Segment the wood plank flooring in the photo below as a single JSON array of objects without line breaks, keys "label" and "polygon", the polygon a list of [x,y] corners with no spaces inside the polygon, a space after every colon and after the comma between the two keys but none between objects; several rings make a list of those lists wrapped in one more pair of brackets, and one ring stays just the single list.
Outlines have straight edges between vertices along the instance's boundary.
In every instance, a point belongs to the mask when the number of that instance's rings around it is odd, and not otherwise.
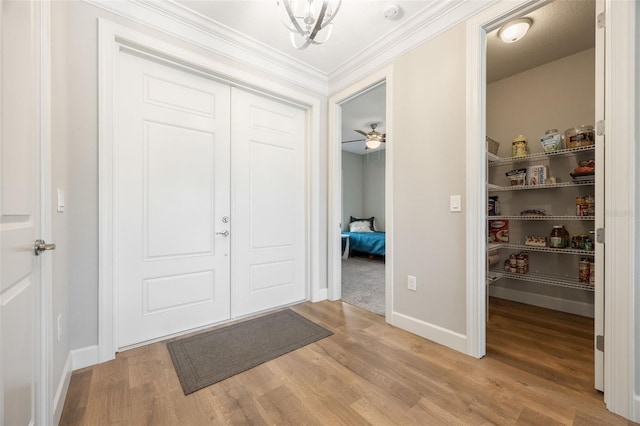
[{"label": "wood plank flooring", "polygon": [[291,308],[295,311],[333,331],[334,335],[185,397],[163,342],[119,353],[115,360],[74,372],[62,415],[60,425],[207,425],[212,424],[373,425],[624,425],[635,424],[606,411],[601,393],[593,390],[592,320],[506,301],[492,299],[487,334],[488,357],[477,360],[386,324],[382,317],[342,302],[304,303]]}]

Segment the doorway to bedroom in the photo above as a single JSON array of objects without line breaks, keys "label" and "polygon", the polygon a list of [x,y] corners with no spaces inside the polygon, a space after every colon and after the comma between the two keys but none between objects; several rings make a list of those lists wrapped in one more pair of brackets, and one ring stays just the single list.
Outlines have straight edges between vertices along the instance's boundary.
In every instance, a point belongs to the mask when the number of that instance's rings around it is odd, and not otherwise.
[{"label": "doorway to bedroom", "polygon": [[341,153],[342,192],[341,197],[341,233],[342,255],[341,262],[342,300],[348,303],[383,316],[385,315],[385,268],[386,246],[385,182],[386,160],[386,84],[382,83],[356,96],[342,104]]}]

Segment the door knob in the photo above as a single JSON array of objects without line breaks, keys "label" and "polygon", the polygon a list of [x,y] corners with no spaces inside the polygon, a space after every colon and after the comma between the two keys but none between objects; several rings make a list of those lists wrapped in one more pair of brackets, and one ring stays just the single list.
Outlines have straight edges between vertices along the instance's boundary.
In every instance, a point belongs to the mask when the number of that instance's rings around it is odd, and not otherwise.
[{"label": "door knob", "polygon": [[221,235],[225,237],[227,237],[229,235],[229,231],[227,230],[226,230],[222,232],[216,232],[216,235]]},{"label": "door knob", "polygon": [[43,251],[48,250],[53,250],[57,247],[56,246],[55,244],[47,244],[44,240],[38,239],[40,240],[36,240],[33,248],[36,256],[39,256]]}]

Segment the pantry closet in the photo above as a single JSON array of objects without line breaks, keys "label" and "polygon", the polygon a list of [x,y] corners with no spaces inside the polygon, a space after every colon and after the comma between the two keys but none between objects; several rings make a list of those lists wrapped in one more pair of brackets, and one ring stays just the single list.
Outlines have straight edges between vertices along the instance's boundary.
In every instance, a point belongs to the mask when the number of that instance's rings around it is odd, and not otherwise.
[{"label": "pantry closet", "polygon": [[[597,243],[597,231],[603,219],[603,183],[597,167],[602,163],[602,149],[596,130],[595,118],[603,98],[598,84],[597,57],[602,52],[596,44],[596,1],[579,2],[553,2],[528,14],[532,22],[531,33],[520,41],[506,45],[497,39],[497,30],[487,35],[486,132],[487,138],[487,195],[488,201],[487,232],[487,290],[490,297],[509,300],[596,319],[596,335],[598,327],[596,288],[602,288],[602,245]],[[544,57],[544,50],[558,40],[549,40],[534,30],[550,25],[545,20],[559,15],[565,20],[582,21],[586,24],[573,35],[573,41],[566,43],[567,55],[536,63],[532,58],[530,68],[505,76],[502,70],[491,67],[491,58],[512,54],[512,61],[523,61],[517,50],[538,51],[534,56]],[[600,388],[598,366],[600,356],[596,351],[596,388]]]}]

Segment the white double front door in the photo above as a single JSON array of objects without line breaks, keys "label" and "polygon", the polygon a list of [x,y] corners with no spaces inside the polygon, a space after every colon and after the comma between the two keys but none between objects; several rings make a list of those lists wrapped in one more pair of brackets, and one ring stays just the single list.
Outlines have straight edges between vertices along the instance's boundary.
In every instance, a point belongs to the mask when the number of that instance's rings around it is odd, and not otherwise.
[{"label": "white double front door", "polygon": [[162,63],[134,53],[120,52],[117,83],[118,111],[114,150],[115,165],[114,208],[115,275],[117,299],[118,349],[305,299],[306,295],[306,272],[305,111],[285,104],[237,89],[190,70]]}]

